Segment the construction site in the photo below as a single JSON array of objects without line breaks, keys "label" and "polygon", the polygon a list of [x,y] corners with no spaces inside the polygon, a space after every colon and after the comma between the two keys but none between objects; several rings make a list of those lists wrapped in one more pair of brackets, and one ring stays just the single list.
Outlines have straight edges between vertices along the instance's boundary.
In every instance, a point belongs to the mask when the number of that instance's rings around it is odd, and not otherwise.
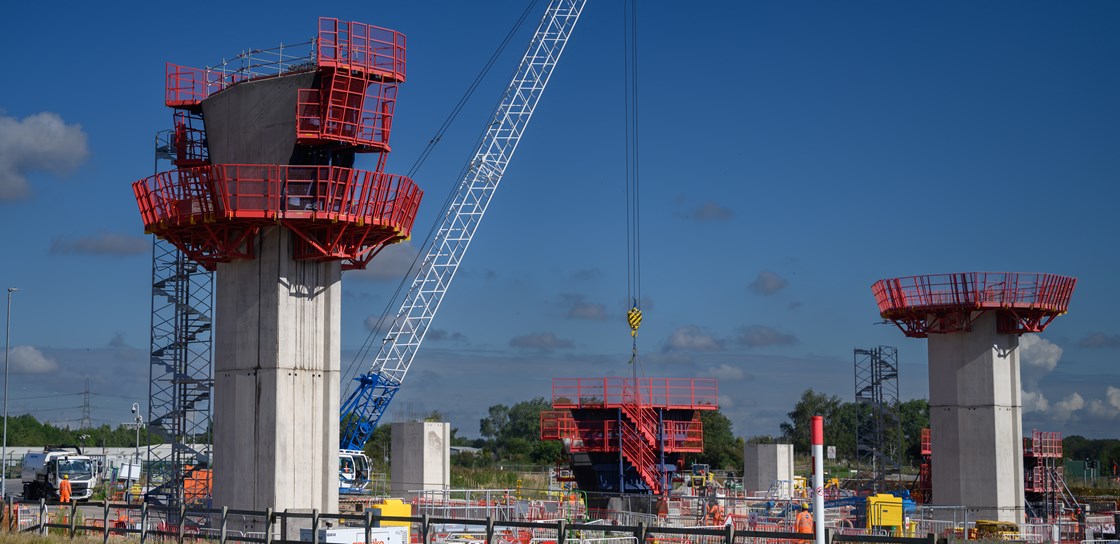
[{"label": "construction site", "polygon": [[[439,421],[390,422],[386,415],[400,389],[425,385],[405,378],[439,321],[437,315],[523,136],[531,139],[530,120],[582,15],[587,0],[554,0],[527,19],[538,24],[451,195],[426,195],[423,181],[390,170],[391,132],[410,119],[397,116],[397,98],[408,91],[407,40],[401,31],[329,17],[307,22],[309,39],[274,47],[263,44],[217,64],[166,63],[163,104],[170,110],[170,128],[158,131],[156,170],[131,184],[144,231],[152,236],[150,379],[146,421],[137,411],[137,460],[128,451],[45,453],[37,468],[24,468],[23,494],[8,492],[8,530],[131,539],[380,543],[608,544],[827,541],[923,543],[970,540],[1059,543],[1116,541],[1120,512],[1115,501],[1074,496],[1063,477],[1063,435],[1047,430],[1024,430],[1019,337],[1039,333],[1068,312],[1078,280],[1073,276],[1028,272],[958,272],[866,279],[879,314],[864,316],[927,344],[929,425],[921,434],[921,467],[906,467],[901,442],[900,351],[886,345],[853,349],[854,402],[861,408],[854,453],[857,470],[825,473],[825,462],[837,456],[824,439],[827,422],[814,416],[810,451],[785,443],[744,443],[743,464],[730,470],[694,461],[705,451],[704,417],[738,394],[711,377],[646,376],[640,367],[643,312],[636,120],[627,125],[627,324],[632,349],[599,376],[570,376],[551,368],[550,409],[540,412],[535,440],[559,444],[563,453],[538,484],[496,489],[456,489],[451,486],[452,429]],[[442,207],[391,308],[376,325],[361,369],[344,369],[341,352],[343,286],[348,272],[376,268],[384,248],[420,237],[427,225],[416,225],[420,207]],[[114,467],[115,495],[86,503],[97,478],[82,480],[66,463]],[[637,119],[636,27],[626,36],[627,119]],[[369,453],[376,429],[390,425],[389,473],[378,473]],[[150,438],[161,445],[140,448],[140,422]]]}]

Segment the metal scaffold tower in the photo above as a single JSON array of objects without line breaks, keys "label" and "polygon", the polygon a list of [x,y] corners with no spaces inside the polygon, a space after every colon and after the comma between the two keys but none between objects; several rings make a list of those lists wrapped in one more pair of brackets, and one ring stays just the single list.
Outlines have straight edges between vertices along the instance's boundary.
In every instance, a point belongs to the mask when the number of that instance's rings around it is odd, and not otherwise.
[{"label": "metal scaffold tower", "polygon": [[873,491],[884,491],[884,480],[893,475],[897,477],[900,473],[901,439],[901,422],[898,392],[898,353],[895,347],[879,346],[871,349],[854,349],[855,390],[856,401],[861,407],[857,426],[856,447],[856,457],[860,466],[870,467],[869,489]]},{"label": "metal scaffold tower", "polygon": [[[150,485],[157,486],[149,495],[155,500],[171,505],[198,503],[208,499],[208,486],[195,487],[189,493],[184,483],[195,470],[206,465],[210,457],[211,399],[212,380],[211,367],[211,343],[213,274],[165,239],[155,238],[153,243],[151,341],[148,428],[149,443],[169,443],[173,446],[164,454],[149,448],[146,473]],[[175,143],[184,137],[185,118],[177,116],[177,131],[162,132],[157,138],[156,159],[168,159],[177,164],[200,159],[193,154],[182,153],[183,146]]]}]

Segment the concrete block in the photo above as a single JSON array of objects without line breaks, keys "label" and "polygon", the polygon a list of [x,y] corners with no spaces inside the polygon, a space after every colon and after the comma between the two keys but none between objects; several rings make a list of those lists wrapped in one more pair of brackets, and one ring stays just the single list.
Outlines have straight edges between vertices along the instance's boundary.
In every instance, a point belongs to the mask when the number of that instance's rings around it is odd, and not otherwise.
[{"label": "concrete block", "polygon": [[794,452],[792,444],[747,444],[744,448],[744,460],[743,479],[744,491],[747,495],[767,493],[777,481],[778,487],[779,496],[787,496],[792,492],[794,473]]},{"label": "concrete block", "polygon": [[441,490],[448,489],[450,485],[450,427],[449,423],[431,422],[405,422],[392,424],[391,431],[392,450],[391,455],[391,492],[393,496],[411,498],[410,491],[425,490]]}]

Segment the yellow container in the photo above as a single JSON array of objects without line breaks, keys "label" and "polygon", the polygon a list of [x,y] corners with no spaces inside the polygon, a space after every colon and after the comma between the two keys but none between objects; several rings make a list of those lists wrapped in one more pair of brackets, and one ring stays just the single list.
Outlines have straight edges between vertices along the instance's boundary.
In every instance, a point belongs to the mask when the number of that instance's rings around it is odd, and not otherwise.
[{"label": "yellow container", "polygon": [[[400,499],[385,499],[382,503],[371,505],[369,509],[379,511],[381,516],[392,516],[407,517],[412,515],[412,510],[411,505],[406,503]],[[383,527],[398,526],[405,527],[406,533],[405,538],[405,542],[411,542],[409,533],[410,529],[410,523],[406,521],[393,521],[381,520],[379,525]]]},{"label": "yellow container", "polygon": [[867,498],[867,512],[866,516],[868,528],[892,528],[896,530],[901,530],[903,523],[903,509],[902,498],[887,494],[876,494]]}]

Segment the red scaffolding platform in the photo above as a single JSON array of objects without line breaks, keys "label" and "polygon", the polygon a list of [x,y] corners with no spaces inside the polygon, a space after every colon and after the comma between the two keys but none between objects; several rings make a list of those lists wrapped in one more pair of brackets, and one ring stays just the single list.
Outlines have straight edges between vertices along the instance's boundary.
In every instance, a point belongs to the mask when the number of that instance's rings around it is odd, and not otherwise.
[{"label": "red scaffolding platform", "polygon": [[871,287],[882,317],[893,322],[909,337],[925,337],[929,334],[951,333],[971,330],[972,323],[982,312],[997,311],[999,332],[1010,334],[1042,332],[1054,318],[1066,313],[1077,278],[1048,274],[1022,273],[975,273],[963,273],[917,276],[880,280]]},{"label": "red scaffolding platform", "polygon": [[[715,379],[669,378],[637,378],[606,377],[602,378],[554,378],[552,396],[553,411],[542,412],[540,417],[541,439],[563,441],[570,454],[618,455],[652,493],[659,494],[667,491],[667,476],[663,463],[685,453],[701,452],[703,448],[703,426],[700,420],[700,411],[718,409],[718,387]],[[603,478],[585,478],[583,486],[594,480],[602,482]],[[625,480],[624,474],[619,474],[617,480]],[[609,466],[621,466],[616,461]]]},{"label": "red scaffolding platform", "polygon": [[250,239],[262,228],[281,223],[298,235],[304,244],[296,249],[296,259],[329,260],[337,259],[349,261],[347,268],[363,267],[384,245],[406,239],[411,231],[422,193],[410,179],[401,176],[329,166],[213,165],[162,173],[136,182],[133,187],[146,230],[169,240],[195,260],[212,269],[215,263],[254,256]]},{"label": "red scaffolding platform", "polygon": [[[360,23],[320,17],[317,36],[309,41],[244,53],[213,67],[197,68],[166,64],[165,104],[177,110],[171,144],[177,169],[134,182],[134,191],[146,230],[170,241],[196,261],[212,270],[220,262],[254,257],[254,239],[262,228],[279,224],[296,234],[295,259],[344,260],[344,269],[363,268],[383,246],[408,239],[422,194],[410,178],[383,173],[399,86],[405,80],[406,38],[400,32]],[[245,82],[314,72],[315,88],[298,89],[293,113],[296,145],[319,149],[319,157],[350,153],[378,153],[376,171],[363,171],[335,165],[211,164],[204,123],[203,101]]]}]

